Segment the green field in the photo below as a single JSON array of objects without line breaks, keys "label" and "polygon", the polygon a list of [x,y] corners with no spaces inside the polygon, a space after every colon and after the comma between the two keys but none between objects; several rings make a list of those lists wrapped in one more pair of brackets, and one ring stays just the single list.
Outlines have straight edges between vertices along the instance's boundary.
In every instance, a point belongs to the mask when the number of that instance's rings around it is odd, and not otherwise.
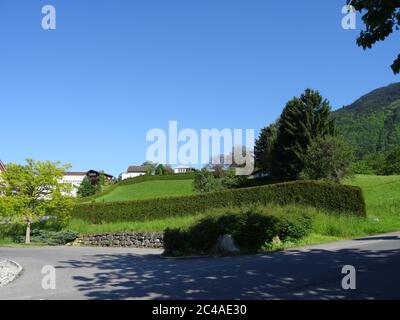
[{"label": "green field", "polygon": [[158,180],[154,181],[149,181],[128,185],[118,186],[109,193],[106,194],[95,199],[96,202],[104,202],[119,201],[140,200],[176,196],[190,195],[195,193],[192,187],[192,180]]},{"label": "green field", "polygon": [[358,175],[353,179],[348,179],[345,183],[352,185],[361,187],[364,195],[367,207],[367,212],[369,216],[383,217],[384,216],[391,216],[398,217],[400,214],[400,176],[385,176],[363,175]]}]

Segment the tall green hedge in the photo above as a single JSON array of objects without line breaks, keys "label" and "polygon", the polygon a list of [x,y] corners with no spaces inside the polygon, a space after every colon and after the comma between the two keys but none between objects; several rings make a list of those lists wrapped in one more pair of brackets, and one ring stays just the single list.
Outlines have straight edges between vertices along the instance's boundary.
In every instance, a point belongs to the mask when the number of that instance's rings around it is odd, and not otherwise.
[{"label": "tall green hedge", "polygon": [[272,203],[281,205],[294,204],[310,205],[314,207],[326,209],[346,214],[353,214],[365,217],[366,213],[364,199],[360,188],[326,182],[312,181],[296,181],[271,185],[239,189],[234,189],[195,195],[147,200],[82,204],[76,204],[73,213],[73,217],[94,223],[135,220],[139,221],[178,216],[190,215],[204,211],[208,209],[252,204],[257,203],[265,204]]}]

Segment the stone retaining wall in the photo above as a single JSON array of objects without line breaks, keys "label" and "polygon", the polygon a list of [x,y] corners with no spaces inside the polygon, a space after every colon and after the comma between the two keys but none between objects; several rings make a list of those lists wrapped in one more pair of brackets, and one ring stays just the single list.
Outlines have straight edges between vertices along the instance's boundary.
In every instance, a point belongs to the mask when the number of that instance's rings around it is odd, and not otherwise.
[{"label": "stone retaining wall", "polygon": [[81,235],[74,243],[78,245],[89,246],[119,247],[146,248],[163,248],[163,233],[159,233],[129,232],[120,232],[118,233],[109,233],[86,235]]}]

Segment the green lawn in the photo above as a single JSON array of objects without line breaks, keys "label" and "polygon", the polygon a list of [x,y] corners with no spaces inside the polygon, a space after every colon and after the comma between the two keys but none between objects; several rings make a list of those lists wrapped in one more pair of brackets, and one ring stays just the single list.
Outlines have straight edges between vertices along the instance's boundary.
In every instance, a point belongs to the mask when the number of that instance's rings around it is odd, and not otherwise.
[{"label": "green lawn", "polygon": [[385,176],[363,175],[358,175],[353,179],[349,179],[345,182],[350,185],[358,186],[362,188],[367,207],[367,212],[369,216],[382,217],[386,217],[390,216],[398,218],[400,213],[400,176]]},{"label": "green lawn", "polygon": [[148,181],[130,185],[118,186],[113,191],[95,199],[96,202],[100,202],[104,201],[108,202],[115,201],[142,200],[147,199],[177,196],[181,196],[194,194],[194,191],[192,187],[192,180],[159,180],[157,181]]},{"label": "green lawn", "polygon": [[127,232],[131,231],[144,232],[159,232],[163,231],[167,228],[186,228],[195,223],[205,215],[195,215],[197,216],[176,217],[144,221],[117,222],[100,224],[92,224],[82,220],[74,219],[69,222],[65,229],[72,230],[84,234],[115,232]]}]

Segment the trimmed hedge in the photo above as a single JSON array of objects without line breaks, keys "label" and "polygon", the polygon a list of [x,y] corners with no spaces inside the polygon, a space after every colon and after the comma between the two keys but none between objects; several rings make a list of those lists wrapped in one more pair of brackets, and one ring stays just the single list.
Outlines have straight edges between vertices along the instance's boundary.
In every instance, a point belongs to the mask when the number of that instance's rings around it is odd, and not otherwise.
[{"label": "trimmed hedge", "polygon": [[74,208],[72,217],[96,223],[122,221],[141,221],[176,216],[193,215],[213,208],[234,207],[256,203],[265,204],[271,203],[281,205],[296,204],[307,205],[318,208],[326,209],[345,214],[352,214],[364,217],[367,215],[361,188],[320,181],[296,181],[258,187],[226,190],[222,191],[186,196],[144,200],[132,201],[77,204]]}]

